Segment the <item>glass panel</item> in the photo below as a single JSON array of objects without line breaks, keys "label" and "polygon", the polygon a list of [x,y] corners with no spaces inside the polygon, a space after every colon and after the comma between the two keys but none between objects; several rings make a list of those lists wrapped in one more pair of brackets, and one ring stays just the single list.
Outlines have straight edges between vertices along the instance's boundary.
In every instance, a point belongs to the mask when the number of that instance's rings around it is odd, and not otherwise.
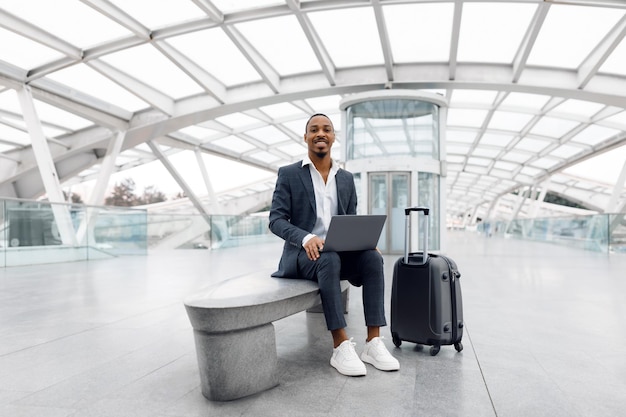
[{"label": "glass panel", "polygon": [[[428,207],[431,209],[429,215],[429,250],[436,250],[440,249],[440,232],[439,228],[440,220],[440,209],[439,176],[435,174],[430,173],[418,172],[418,206]],[[423,240],[423,223],[420,223],[418,241],[420,245]]]},{"label": "glass panel", "polygon": [[576,122],[547,116],[542,118],[534,125],[530,131],[533,134],[546,136],[553,137],[557,138],[562,136],[574,129],[580,123]]},{"label": "glass panel", "polygon": [[[240,246],[270,242],[280,238],[271,233],[268,226],[269,222],[268,216],[211,216],[211,248],[217,248],[236,247]],[[197,248],[197,244],[193,247]]]},{"label": "glass panel", "polygon": [[488,110],[474,109],[464,109],[450,108],[448,111],[448,115],[447,124],[448,126],[465,127],[465,126],[472,127],[480,128],[482,125],[488,113]]},{"label": "glass panel", "polygon": [[460,89],[458,90],[454,90],[451,96],[450,101],[450,107],[462,107],[471,104],[477,103],[489,106],[493,104],[496,98],[498,93],[497,91],[477,90],[464,90]]},{"label": "glass panel", "polygon": [[454,9],[453,3],[437,4],[419,3],[421,4],[406,4],[383,6],[383,13],[387,26],[394,61],[398,63],[413,62],[440,62],[447,61],[449,57]]},{"label": "glass panel", "polygon": [[[386,172],[381,174],[369,174],[370,184],[369,190],[370,206],[370,214],[378,214],[387,215],[387,207],[388,189],[387,176]],[[378,248],[383,252],[387,252],[387,222],[386,222],[382,232],[378,244]]]},{"label": "glass panel", "polygon": [[[333,63],[339,68],[367,65],[378,65],[383,63],[384,59],[379,36],[376,30],[376,17],[371,9],[366,7],[353,7],[349,8],[307,13],[323,45],[327,50]],[[359,24],[350,26],[349,36],[346,36],[346,27],[345,22],[359,22]],[[310,56],[303,59],[311,61]],[[277,48],[284,55],[282,48]],[[272,38],[272,44],[276,38]]]},{"label": "glass panel", "polygon": [[350,160],[378,156],[387,156],[399,155],[416,157],[421,156],[439,159],[439,150],[438,107],[430,103],[411,100],[389,99],[391,100],[376,100],[355,104],[349,107],[346,112],[348,128],[346,132],[347,148],[346,160]]},{"label": "glass panel", "polygon": [[[550,66],[576,69],[607,34],[607,28],[612,28],[623,15],[614,9],[601,7],[568,6],[564,7],[551,7],[538,35],[527,61],[528,65],[545,67]],[[573,48],[563,47],[565,45],[577,45]]]},{"label": "glass panel", "polygon": [[608,232],[610,237],[609,242],[609,248],[610,252],[626,254],[626,215],[622,213],[620,214],[614,214],[608,215]]},{"label": "glass panel", "polygon": [[47,202],[6,200],[1,233],[1,241],[4,252],[3,266],[13,266],[76,261],[81,260],[107,258],[119,255],[145,255],[147,247],[146,234],[146,210],[121,208],[87,207],[83,205],[61,204],[51,204]]},{"label": "glass panel", "polygon": [[405,232],[404,228],[405,222],[405,218],[404,209],[410,205],[409,185],[410,177],[408,173],[392,173],[392,183],[391,206],[389,216],[387,223],[390,228],[390,253],[404,253],[404,236]]},{"label": "glass panel", "polygon": [[108,208],[100,208],[97,213],[96,218],[91,217],[91,222],[94,226],[91,236],[93,239],[94,244],[89,246],[90,250],[90,256],[93,256],[95,251],[102,251],[108,254],[118,255],[147,255],[147,214],[145,210],[114,208]]},{"label": "glass panel", "polygon": [[7,210],[8,238],[8,243],[11,248],[23,247],[44,246],[61,245],[61,240],[58,229],[56,225],[53,213],[50,205],[37,203],[21,203],[9,203]]},{"label": "glass panel", "polygon": [[508,64],[513,62],[518,46],[522,41],[536,8],[532,5],[509,3],[473,3],[469,2],[463,6],[463,14],[460,32],[458,54],[458,61],[487,62],[499,62]]},{"label": "glass panel", "polygon": [[[241,50],[232,43],[225,32],[220,28],[206,30],[188,33],[167,39],[169,43],[190,58],[202,68],[207,71],[227,86],[231,86],[261,80],[259,74],[245,57]],[[206,53],[206,45],[211,45],[212,50],[219,50],[219,60],[214,59],[214,55]],[[233,72],[233,68],[238,69]]]},{"label": "glass panel", "polygon": [[185,236],[185,241],[176,247],[176,249],[215,249],[273,242],[280,239],[269,231],[269,219],[267,215],[236,216],[216,215],[207,219],[203,215],[176,214],[149,214],[148,219],[148,239],[150,248],[155,248],[168,239],[175,236]]},{"label": "glass panel", "polygon": [[560,217],[537,219],[516,219],[507,224],[505,230],[505,236],[538,241],[542,241],[599,252],[609,252],[609,243],[612,238],[609,232],[609,216],[605,215],[589,216]]},{"label": "glass panel", "polygon": [[[292,16],[279,16],[281,17],[253,20],[235,25],[267,62],[283,76],[306,72],[315,72],[320,70],[320,62],[309,57],[316,56],[296,17]],[[290,50],[290,59],[285,59],[285,50]],[[280,47],[276,47],[275,40],[280,39]]]},{"label": "glass panel", "polygon": [[[76,90],[113,104],[121,108],[132,112],[140,110],[149,106],[148,103],[142,100],[119,85],[85,64],[79,64],[64,69],[64,70],[51,73],[47,76],[53,80],[71,87]],[[58,123],[58,119],[50,119],[56,123]]]}]

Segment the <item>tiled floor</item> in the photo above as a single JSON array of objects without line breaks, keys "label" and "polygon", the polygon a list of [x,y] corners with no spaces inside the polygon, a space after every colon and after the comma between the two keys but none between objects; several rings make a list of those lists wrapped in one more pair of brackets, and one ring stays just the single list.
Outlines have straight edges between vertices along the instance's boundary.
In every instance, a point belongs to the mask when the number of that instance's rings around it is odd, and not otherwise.
[{"label": "tiled floor", "polygon": [[[187,250],[153,253],[144,257],[0,269],[0,417],[61,417],[264,416],[496,416],[500,417],[559,416],[623,416],[626,408],[626,256],[598,254],[551,245],[486,237],[457,231],[450,234],[448,254],[456,259],[462,274],[466,327],[462,353],[445,346],[436,357],[408,342],[395,349],[386,327],[387,345],[401,363],[401,371],[387,374],[369,367],[366,378],[345,378],[328,365],[332,345],[321,314],[301,313],[275,323],[281,383],[278,387],[255,396],[227,403],[210,402],[201,395],[192,332],[182,302],[186,295],[213,281],[276,265],[281,242],[219,251]],[[351,290],[348,330],[360,347],[365,336],[359,289]],[[395,255],[385,258],[389,287]]]}]

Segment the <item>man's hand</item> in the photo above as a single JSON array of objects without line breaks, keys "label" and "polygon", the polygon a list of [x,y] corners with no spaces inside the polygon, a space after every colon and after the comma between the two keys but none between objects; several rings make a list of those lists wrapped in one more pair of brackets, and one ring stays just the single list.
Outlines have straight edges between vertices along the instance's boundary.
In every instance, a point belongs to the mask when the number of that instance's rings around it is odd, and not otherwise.
[{"label": "man's hand", "polygon": [[313,261],[317,260],[320,256],[320,250],[322,250],[324,245],[324,240],[317,236],[314,236],[303,245],[309,259]]}]

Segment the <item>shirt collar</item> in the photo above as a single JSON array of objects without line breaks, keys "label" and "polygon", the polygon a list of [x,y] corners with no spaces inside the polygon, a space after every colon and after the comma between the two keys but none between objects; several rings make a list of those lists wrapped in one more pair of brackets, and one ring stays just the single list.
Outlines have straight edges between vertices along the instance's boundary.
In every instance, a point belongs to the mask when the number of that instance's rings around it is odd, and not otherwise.
[{"label": "shirt collar", "polygon": [[[302,162],[302,167],[309,165],[313,167],[315,167],[314,166],[308,155],[304,155]],[[336,173],[339,169],[339,165],[335,160],[331,159],[331,167],[330,171]]]}]

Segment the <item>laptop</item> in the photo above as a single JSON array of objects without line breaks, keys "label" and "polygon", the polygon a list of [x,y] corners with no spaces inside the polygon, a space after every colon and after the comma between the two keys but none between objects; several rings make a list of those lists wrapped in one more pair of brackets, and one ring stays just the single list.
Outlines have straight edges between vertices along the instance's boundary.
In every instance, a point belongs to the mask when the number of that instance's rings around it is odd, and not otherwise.
[{"label": "laptop", "polygon": [[324,246],[322,251],[329,252],[356,251],[374,249],[376,248],[380,236],[387,216],[385,215],[335,215],[331,219]]}]

